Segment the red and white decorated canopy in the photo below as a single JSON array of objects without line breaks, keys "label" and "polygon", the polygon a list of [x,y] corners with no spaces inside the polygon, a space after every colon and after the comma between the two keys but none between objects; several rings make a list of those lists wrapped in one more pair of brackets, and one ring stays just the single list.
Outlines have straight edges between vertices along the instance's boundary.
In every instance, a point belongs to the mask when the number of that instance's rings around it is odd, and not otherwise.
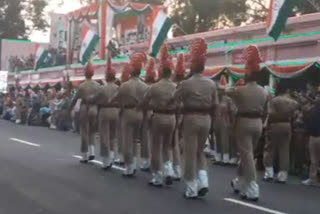
[{"label": "red and white decorated canopy", "polygon": [[[156,7],[162,7],[162,6],[147,4],[139,3],[135,3],[124,1],[116,1],[108,0],[107,3],[110,8],[116,13],[129,12],[127,11],[144,12],[154,9]],[[99,11],[100,7],[100,3],[93,3],[89,5],[81,8],[77,10],[71,12],[67,14],[69,20],[79,20],[85,18],[94,19],[98,18]]]}]

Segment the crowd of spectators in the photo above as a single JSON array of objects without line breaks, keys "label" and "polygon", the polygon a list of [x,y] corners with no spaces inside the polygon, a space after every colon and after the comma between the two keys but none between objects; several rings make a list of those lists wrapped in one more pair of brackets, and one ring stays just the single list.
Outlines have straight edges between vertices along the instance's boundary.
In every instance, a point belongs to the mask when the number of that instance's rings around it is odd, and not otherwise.
[{"label": "crowd of spectators", "polygon": [[[35,65],[34,66],[35,60],[35,56],[34,54],[30,54],[30,55],[26,57],[24,56],[11,56],[8,61],[9,65],[9,70],[13,72],[17,71],[34,69]],[[66,49],[64,48],[57,48],[59,49],[53,48],[49,48],[48,51],[47,56],[42,67],[46,68],[47,67],[52,67],[56,66],[65,65],[66,63]]]},{"label": "crowd of spectators", "polygon": [[0,110],[1,118],[19,124],[25,124],[31,126],[43,126],[63,131],[67,131],[72,130],[79,133],[79,102],[70,116],[69,107],[73,95],[63,90],[57,91],[56,89],[40,90],[33,90],[29,89],[27,90],[21,90],[3,94],[5,93],[0,94]]}]

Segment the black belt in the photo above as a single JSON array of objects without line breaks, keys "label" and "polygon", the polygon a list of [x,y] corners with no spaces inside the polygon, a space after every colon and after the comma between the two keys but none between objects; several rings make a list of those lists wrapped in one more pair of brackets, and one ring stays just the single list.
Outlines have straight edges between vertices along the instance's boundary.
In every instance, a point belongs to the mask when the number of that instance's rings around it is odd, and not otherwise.
[{"label": "black belt", "polygon": [[211,108],[205,109],[199,109],[185,108],[183,109],[182,110],[182,114],[200,114],[205,115],[210,114],[212,113],[212,109]]},{"label": "black belt", "polygon": [[247,118],[252,119],[258,119],[263,117],[264,116],[260,113],[258,112],[240,112],[236,115],[239,117]]},{"label": "black belt", "polygon": [[176,114],[176,109],[153,109],[153,113],[160,114],[165,114],[172,115]]},{"label": "black belt", "polygon": [[97,107],[102,108],[119,108],[119,106],[117,105],[100,105]]},{"label": "black belt", "polygon": [[270,124],[275,123],[288,123],[292,120],[289,119],[291,118],[289,113],[272,113],[269,115],[269,119],[268,120]]},{"label": "black belt", "polygon": [[125,108],[123,109],[133,109],[137,107],[134,105],[128,105],[123,107]]}]

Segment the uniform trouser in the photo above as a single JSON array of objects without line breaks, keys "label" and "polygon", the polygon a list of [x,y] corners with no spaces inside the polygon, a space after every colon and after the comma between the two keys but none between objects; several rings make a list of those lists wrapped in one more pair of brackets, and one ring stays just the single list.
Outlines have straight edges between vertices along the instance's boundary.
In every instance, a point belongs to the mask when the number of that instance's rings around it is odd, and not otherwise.
[{"label": "uniform trouser", "polygon": [[318,178],[317,179],[317,174],[319,166],[320,158],[320,137],[310,137],[309,143],[310,161],[311,161],[310,168],[309,176],[312,181],[317,182]]},{"label": "uniform trouser", "polygon": [[229,128],[224,122],[220,121],[216,121],[215,124],[215,133],[217,148],[217,152],[223,154],[229,154],[229,149],[230,149],[229,145],[230,141]]},{"label": "uniform trouser", "polygon": [[122,126],[123,128],[123,136],[124,156],[124,161],[126,165],[132,164],[133,163],[135,152],[136,154],[135,147],[135,137],[138,136],[138,132],[140,132],[142,124],[143,117],[143,113],[139,112],[134,109],[124,109],[123,114]]},{"label": "uniform trouser", "polygon": [[197,172],[200,170],[206,170],[207,166],[204,152],[205,144],[209,134],[211,122],[211,115],[191,114],[184,115],[182,130],[183,140],[184,172],[184,179],[187,181],[191,181],[197,178]]},{"label": "uniform trouser", "polygon": [[280,171],[288,171],[289,169],[289,161],[290,163],[289,157],[290,151],[291,131],[291,127],[290,123],[275,123],[270,125],[268,133],[268,139],[265,145],[264,154],[264,166],[267,167],[271,167],[273,166],[273,162],[275,158],[275,155],[279,154],[279,163]]},{"label": "uniform trouser", "polygon": [[152,124],[151,128],[152,132],[152,141],[151,152],[152,150],[151,159],[151,167],[154,172],[161,170],[162,168],[163,163],[170,161],[170,154],[172,150],[171,142],[175,125],[175,115],[161,114],[154,114],[153,118],[152,119]]},{"label": "uniform trouser", "polygon": [[80,109],[80,116],[81,136],[81,152],[84,153],[88,152],[88,146],[90,145],[94,145],[94,136],[96,129],[97,108],[95,105],[91,105],[81,104]]},{"label": "uniform trouser", "polygon": [[118,133],[118,121],[119,109],[117,108],[101,108],[99,111],[99,123],[100,143],[100,155],[103,157],[108,157],[110,152],[115,150]]},{"label": "uniform trouser", "polygon": [[231,127],[229,130],[229,147],[230,157],[232,158],[236,158],[237,156],[237,144],[236,142],[237,140],[235,136],[235,128],[236,127],[232,126]]},{"label": "uniform trouser", "polygon": [[183,139],[181,135],[182,130],[181,127],[182,119],[183,117],[179,115],[178,117],[176,114],[176,124],[175,129],[173,135],[172,149],[173,148],[172,154],[173,158],[172,158],[174,167],[175,166],[180,166],[181,162],[181,153],[180,146],[182,145],[182,141]]},{"label": "uniform trouser", "polygon": [[293,144],[291,152],[291,156],[292,160],[290,161],[291,165],[291,169],[295,172],[297,170],[301,172],[306,161],[306,156],[307,158],[306,151],[306,146],[305,142],[307,141],[307,137],[306,137],[304,132],[300,129],[298,130],[294,130],[292,134],[292,144]]},{"label": "uniform trouser", "polygon": [[180,147],[182,140],[182,138],[180,138],[179,133],[180,130],[178,128],[174,131],[173,136],[173,140],[172,144],[173,142],[172,149],[172,155],[173,165],[176,166],[180,166],[181,162],[181,154]]},{"label": "uniform trouser", "polygon": [[147,160],[149,160],[150,156],[150,152],[151,152],[150,148],[151,142],[152,136],[151,138],[150,122],[152,114],[152,112],[151,111],[147,111],[144,116],[143,121],[141,145],[141,158],[143,158]]},{"label": "uniform trouser", "polygon": [[254,150],[258,142],[262,132],[262,119],[253,119],[238,117],[236,125],[236,129],[237,147],[239,152],[240,158],[240,164],[238,170],[238,175],[245,180],[246,184],[248,184],[253,181],[256,181],[256,172],[254,158]]},{"label": "uniform trouser", "polygon": [[118,153],[122,155],[124,154],[124,149],[123,134],[124,130],[123,132],[124,127],[123,126],[123,118],[122,114],[119,114],[118,127]]}]

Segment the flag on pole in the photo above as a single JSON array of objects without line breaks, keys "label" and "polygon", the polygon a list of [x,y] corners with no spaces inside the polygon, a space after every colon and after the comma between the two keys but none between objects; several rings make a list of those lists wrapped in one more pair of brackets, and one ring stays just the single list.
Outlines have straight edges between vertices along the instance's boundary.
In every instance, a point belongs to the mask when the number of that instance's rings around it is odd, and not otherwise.
[{"label": "flag on pole", "polygon": [[294,6],[295,6],[295,0],[270,0],[270,5],[268,14],[267,25],[267,31],[268,35],[277,40],[285,27],[288,17],[292,11]]},{"label": "flag on pole", "polygon": [[152,27],[152,31],[149,48],[149,52],[150,56],[155,57],[156,57],[158,53],[161,46],[167,37],[167,35],[173,24],[172,20],[171,20],[163,10],[159,10],[155,17],[153,21]]},{"label": "flag on pole", "polygon": [[93,51],[94,51],[97,44],[99,40],[99,36],[92,30],[88,26],[84,25],[82,30],[81,37],[81,46],[79,58],[81,64],[85,65],[89,60]]},{"label": "flag on pole", "polygon": [[43,67],[44,63],[45,60],[48,54],[48,53],[40,44],[36,44],[35,49],[35,56],[34,69],[37,70],[42,67]]}]

